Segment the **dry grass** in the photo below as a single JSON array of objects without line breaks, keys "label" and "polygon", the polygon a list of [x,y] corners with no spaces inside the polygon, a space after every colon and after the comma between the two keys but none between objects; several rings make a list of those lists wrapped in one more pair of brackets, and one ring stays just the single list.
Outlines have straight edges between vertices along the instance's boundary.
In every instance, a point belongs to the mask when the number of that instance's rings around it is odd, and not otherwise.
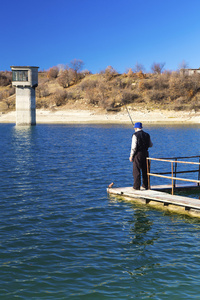
[{"label": "dry grass", "polygon": [[[67,87],[63,87],[59,82],[59,74],[57,78],[48,78],[48,72],[39,72],[39,83],[36,89],[36,102],[37,108],[46,108],[65,107],[66,110],[68,106],[82,109],[90,109],[97,108],[109,111],[117,111],[127,104],[136,107],[141,107],[149,109],[156,108],[172,110],[199,110],[200,106],[200,75],[182,76],[177,72],[158,74],[148,74],[128,72],[128,74],[118,74],[111,66],[104,71],[99,74],[88,74],[90,73],[81,74],[77,83],[72,83]],[[15,109],[15,97],[13,96],[14,90],[10,83],[10,74],[3,73],[3,83],[0,87],[0,103],[5,103],[0,106],[0,112],[2,107],[8,109]],[[4,77],[8,75],[7,79]]]}]

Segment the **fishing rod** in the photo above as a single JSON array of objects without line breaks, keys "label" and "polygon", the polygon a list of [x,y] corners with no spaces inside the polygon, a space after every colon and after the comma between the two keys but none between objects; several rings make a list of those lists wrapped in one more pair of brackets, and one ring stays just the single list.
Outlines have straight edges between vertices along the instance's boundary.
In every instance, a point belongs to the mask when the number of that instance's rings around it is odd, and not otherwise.
[{"label": "fishing rod", "polygon": [[[128,109],[125,103],[124,104],[128,114],[134,128],[134,124]],[[113,187],[114,183],[113,181],[110,185],[109,183],[108,190]]]},{"label": "fishing rod", "polygon": [[126,108],[128,114],[134,128],[134,124],[129,112],[128,108],[127,108],[126,104],[124,104]]}]

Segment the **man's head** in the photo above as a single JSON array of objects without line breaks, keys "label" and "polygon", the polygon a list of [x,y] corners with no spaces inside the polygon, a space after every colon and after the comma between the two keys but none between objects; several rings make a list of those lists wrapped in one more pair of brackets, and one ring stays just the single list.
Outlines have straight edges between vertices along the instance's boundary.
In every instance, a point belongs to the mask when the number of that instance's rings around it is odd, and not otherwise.
[{"label": "man's head", "polygon": [[134,126],[135,131],[141,130],[142,128],[142,123],[140,122],[136,122]]}]

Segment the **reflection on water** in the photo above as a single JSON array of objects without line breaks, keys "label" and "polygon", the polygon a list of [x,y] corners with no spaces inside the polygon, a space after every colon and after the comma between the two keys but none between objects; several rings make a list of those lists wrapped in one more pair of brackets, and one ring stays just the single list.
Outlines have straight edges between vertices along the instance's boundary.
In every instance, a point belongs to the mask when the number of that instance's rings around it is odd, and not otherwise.
[{"label": "reflection on water", "polygon": [[22,126],[24,127],[14,127],[13,133],[13,138],[15,141],[15,147],[13,148],[14,152],[14,157],[16,160],[16,164],[17,166],[19,162],[19,168],[21,163],[29,162],[31,158],[31,154],[33,154],[33,151],[31,151],[31,147],[33,147],[31,139],[32,139],[32,128],[30,127],[26,127]]},{"label": "reflection on water", "polygon": [[153,223],[147,216],[145,212],[145,210],[141,210],[137,209],[136,211],[135,209],[134,217],[133,221],[131,221],[129,222],[133,225],[130,228],[130,233],[133,234],[133,238],[132,243],[135,243],[139,245],[143,245],[145,246],[147,244],[153,243],[153,239],[149,240],[146,240],[147,235],[146,234],[151,228],[151,227]]}]

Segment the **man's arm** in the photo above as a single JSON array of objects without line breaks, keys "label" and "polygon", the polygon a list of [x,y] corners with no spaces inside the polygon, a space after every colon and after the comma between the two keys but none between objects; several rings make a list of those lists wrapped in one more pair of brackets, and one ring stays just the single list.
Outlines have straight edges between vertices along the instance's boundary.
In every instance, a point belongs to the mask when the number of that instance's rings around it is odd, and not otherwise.
[{"label": "man's arm", "polygon": [[151,138],[150,137],[149,143],[149,147],[152,147],[153,145],[152,140],[151,142]]},{"label": "man's arm", "polygon": [[133,160],[133,158],[136,151],[137,141],[136,135],[134,134],[132,138],[131,150],[129,159],[131,163]]}]

